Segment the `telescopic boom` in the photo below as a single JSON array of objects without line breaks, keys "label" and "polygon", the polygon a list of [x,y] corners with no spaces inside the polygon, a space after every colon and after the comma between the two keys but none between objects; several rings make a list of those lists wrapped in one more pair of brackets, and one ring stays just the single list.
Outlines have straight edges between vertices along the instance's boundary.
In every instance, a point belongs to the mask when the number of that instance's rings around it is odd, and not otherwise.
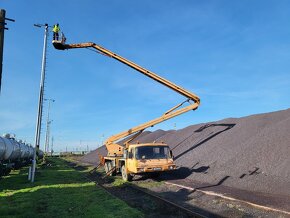
[{"label": "telescopic boom", "polygon": [[[125,131],[110,137],[106,140],[106,146],[108,150],[109,154],[116,155],[122,155],[124,147],[116,144],[117,141],[131,135],[135,134],[130,140],[126,141],[125,146],[127,149],[129,141],[131,141],[138,135],[147,128],[155,125],[169,119],[184,113],[188,111],[197,109],[200,103],[200,98],[196,95],[175,84],[170,81],[165,79],[154,73],[138,65],[133,62],[126,59],[119,55],[92,42],[75,44],[65,44],[60,41],[52,41],[55,48],[60,50],[82,48],[94,48],[100,53],[109,57],[113,58],[126,65],[132,68],[150,78],[166,86],[176,92],[186,97],[185,101],[175,106],[163,114],[162,116],[145,123],[137,126]],[[186,106],[180,107],[186,102],[190,104]]]}]

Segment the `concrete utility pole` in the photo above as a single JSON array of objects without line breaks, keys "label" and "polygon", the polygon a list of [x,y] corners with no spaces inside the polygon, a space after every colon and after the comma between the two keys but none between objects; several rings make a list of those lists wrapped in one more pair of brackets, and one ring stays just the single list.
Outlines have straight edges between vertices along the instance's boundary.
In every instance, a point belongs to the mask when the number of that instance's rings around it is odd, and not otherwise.
[{"label": "concrete utility pole", "polygon": [[47,45],[48,31],[48,24],[43,25],[37,24],[36,24],[33,26],[39,27],[43,27],[45,28],[44,41],[43,51],[42,62],[41,73],[40,88],[39,93],[38,110],[36,126],[35,139],[35,144],[34,155],[32,163],[31,178],[31,182],[34,182],[35,177],[36,161],[36,153],[39,148],[41,131],[42,114],[43,104],[44,85],[45,79],[46,56]]},{"label": "concrete utility pole", "polygon": [[52,140],[51,145],[51,155],[52,157],[54,152],[53,149],[54,141],[54,137],[52,135],[52,139],[50,140]]},{"label": "concrete utility pole", "polygon": [[9,29],[5,27],[6,23],[6,20],[10,21],[15,22],[15,20],[11,19],[5,17],[6,11],[4,9],[0,9],[0,91],[1,93],[2,77],[2,73],[3,61],[3,57],[4,41],[4,31]]},{"label": "concrete utility pole", "polygon": [[45,150],[47,151],[45,151],[47,155],[49,153],[49,149],[50,137],[50,124],[51,124],[53,120],[49,120],[51,121],[48,121],[47,126],[46,136],[45,147],[46,147]]},{"label": "concrete utility pole", "polygon": [[46,127],[46,133],[45,144],[45,148],[44,152],[48,153],[49,149],[48,151],[49,144],[50,132],[50,125],[52,121],[51,119],[50,121],[50,112],[51,102],[55,102],[55,100],[53,99],[45,99],[43,100],[48,101],[48,110],[47,114]]}]

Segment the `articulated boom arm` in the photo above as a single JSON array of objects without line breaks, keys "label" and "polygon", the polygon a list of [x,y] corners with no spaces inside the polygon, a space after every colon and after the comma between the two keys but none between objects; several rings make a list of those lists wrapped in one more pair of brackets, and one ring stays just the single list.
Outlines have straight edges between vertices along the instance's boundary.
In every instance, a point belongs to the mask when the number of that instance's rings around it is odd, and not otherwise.
[{"label": "articulated boom arm", "polygon": [[[106,146],[110,154],[118,155],[123,153],[123,147],[114,143],[121,139],[131,135],[137,133],[134,138],[145,129],[152,126],[179,115],[184,113],[190,110],[194,110],[198,108],[200,101],[199,97],[194,94],[175,84],[142,67],[114,53],[94,43],[88,42],[89,43],[69,44],[63,44],[59,42],[53,42],[55,48],[61,50],[79,48],[90,48],[90,47],[95,49],[100,53],[113,58],[123,63],[152,79],[164,85],[187,98],[187,100],[179,104],[166,112],[160,117],[140,125],[132,128],[128,130],[112,136],[106,140]],[[180,108],[187,101],[190,105]],[[126,147],[128,146],[128,142],[132,140],[132,138],[126,142]]]}]

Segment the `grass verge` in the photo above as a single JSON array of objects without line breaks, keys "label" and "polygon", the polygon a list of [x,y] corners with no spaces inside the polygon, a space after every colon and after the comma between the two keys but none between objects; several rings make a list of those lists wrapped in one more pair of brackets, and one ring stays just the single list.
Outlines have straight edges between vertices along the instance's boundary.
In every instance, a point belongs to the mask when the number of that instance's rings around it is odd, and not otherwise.
[{"label": "grass verge", "polygon": [[9,176],[5,177],[0,180],[0,216],[3,217],[143,217],[144,215],[139,211],[130,207],[122,201],[112,196],[97,186],[93,182],[89,182],[84,178],[90,169],[86,167],[77,170],[69,167],[64,160],[57,158],[51,158],[47,160],[51,165],[41,165],[36,175],[36,180],[33,184],[27,181],[27,175],[28,169],[26,168],[12,172]]}]

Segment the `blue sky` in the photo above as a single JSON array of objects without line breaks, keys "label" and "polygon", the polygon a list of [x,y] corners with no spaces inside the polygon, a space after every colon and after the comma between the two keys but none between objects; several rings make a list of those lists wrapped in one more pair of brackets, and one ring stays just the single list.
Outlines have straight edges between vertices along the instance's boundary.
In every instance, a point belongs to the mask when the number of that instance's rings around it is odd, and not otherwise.
[{"label": "blue sky", "polygon": [[[2,90],[0,98],[0,133],[15,133],[17,137],[33,144],[35,128],[44,30],[33,27],[33,23],[60,23],[61,29],[66,35],[69,43],[75,43],[91,41],[109,49],[168,79],[200,96],[202,104],[199,109],[180,116],[149,129],[173,129],[175,123],[177,129],[198,123],[285,109],[290,108],[290,1],[219,1],[177,0],[141,1],[125,0],[121,1],[89,0],[80,1],[72,0],[54,1],[18,0],[12,1],[0,0],[0,8],[5,9],[7,17],[15,19],[15,23],[8,23],[9,30],[5,32]],[[51,108],[52,132],[55,150],[85,148],[88,144],[91,149],[97,147],[104,138],[157,117],[170,108],[183,100],[181,96],[114,60],[85,49],[56,51],[49,42],[45,97],[56,99]],[[47,112],[47,103],[44,107],[44,119]],[[45,134],[45,125],[43,125],[42,138]]]}]

